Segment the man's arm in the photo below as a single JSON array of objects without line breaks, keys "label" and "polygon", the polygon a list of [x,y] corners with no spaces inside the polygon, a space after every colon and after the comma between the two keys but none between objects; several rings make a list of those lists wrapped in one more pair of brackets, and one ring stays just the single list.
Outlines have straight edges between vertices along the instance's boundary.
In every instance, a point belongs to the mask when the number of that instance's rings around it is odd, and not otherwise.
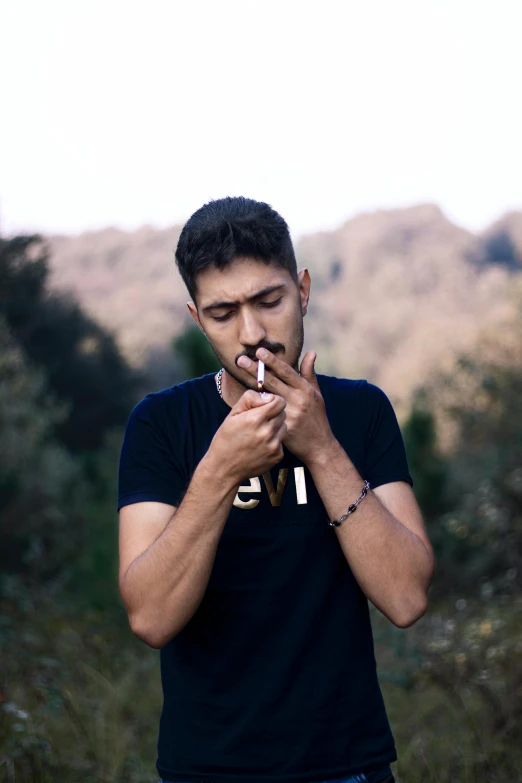
[{"label": "man's arm", "polygon": [[[396,481],[370,490],[355,511],[335,530],[346,558],[361,588],[370,600],[397,626],[406,627],[412,624],[426,611],[428,589],[434,573],[434,555],[422,522],[422,517],[411,488],[405,481]],[[314,368],[316,352],[308,351],[301,363],[300,374],[272,353],[259,348],[255,355],[266,364],[265,387],[287,399],[287,435],[283,441],[288,449],[301,458],[308,467],[331,520],[339,518],[360,495],[364,481],[331,430]],[[237,362],[254,376],[256,371],[256,364],[243,355]]]},{"label": "man's arm", "polygon": [[[157,527],[162,525],[162,517],[170,515],[171,505],[149,502],[131,504],[120,508],[120,592],[128,613],[130,625],[135,635],[152,647],[161,648],[183,628],[197,610],[208,584],[218,544],[237,490],[237,484],[219,478],[220,474],[210,455],[201,460],[195,471],[188,489],[178,509],[174,510],[162,532],[156,536]],[[136,549],[148,536],[156,539],[134,558]]]},{"label": "man's arm", "polygon": [[[282,440],[286,433],[285,399],[272,395],[262,395],[250,390],[243,394],[214,436],[208,450],[196,468],[184,497],[178,509],[166,503],[143,501],[122,506],[120,510],[120,590],[133,632],[152,647],[161,648],[184,627],[197,610],[207,587],[220,538],[237,491],[244,477],[263,473],[281,460],[283,455]],[[152,484],[149,488],[151,496],[157,495]]]},{"label": "man's arm", "polygon": [[[423,525],[421,513],[411,488],[405,481],[399,481],[379,486],[374,490],[370,489],[355,511],[334,529],[349,565],[365,595],[398,627],[409,627],[427,610],[427,593],[434,574],[434,557],[432,548]],[[364,481],[340,444],[335,439],[330,445],[308,456],[307,464],[330,519],[338,519],[360,495]]]}]

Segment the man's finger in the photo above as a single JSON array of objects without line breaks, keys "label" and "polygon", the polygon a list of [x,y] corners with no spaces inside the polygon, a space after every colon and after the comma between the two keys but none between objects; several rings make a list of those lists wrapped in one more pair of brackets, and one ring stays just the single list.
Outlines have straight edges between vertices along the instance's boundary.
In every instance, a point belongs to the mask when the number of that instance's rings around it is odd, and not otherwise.
[{"label": "man's finger", "polygon": [[257,392],[252,390],[247,390],[239,399],[230,412],[235,414],[247,411],[247,410],[267,404],[275,399],[273,394],[269,394],[265,397]]},{"label": "man's finger", "polygon": [[[255,409],[259,411],[260,417],[269,420],[279,415],[286,408],[286,400],[281,396],[271,393],[264,393],[260,394],[256,391],[252,390],[247,390],[241,397],[232,409],[229,415],[233,415],[249,413]],[[257,416],[257,414],[252,413],[252,415]]]},{"label": "man's finger", "polygon": [[301,377],[302,377],[317,389],[319,388],[315,370],[315,362],[318,355],[313,351],[308,351],[305,355],[301,363],[300,371]]},{"label": "man's finger", "polygon": [[303,384],[303,380],[295,370],[288,364],[269,351],[261,348],[257,350],[256,354],[257,358],[264,362],[267,368],[286,385],[295,388],[302,388]]},{"label": "man's finger", "polygon": [[[265,373],[264,387],[267,391],[272,392],[280,396],[285,396],[288,392],[289,386],[277,378],[274,374],[267,370]],[[252,377],[257,378],[257,369],[258,363],[243,356],[238,359],[238,366],[247,371]]]}]

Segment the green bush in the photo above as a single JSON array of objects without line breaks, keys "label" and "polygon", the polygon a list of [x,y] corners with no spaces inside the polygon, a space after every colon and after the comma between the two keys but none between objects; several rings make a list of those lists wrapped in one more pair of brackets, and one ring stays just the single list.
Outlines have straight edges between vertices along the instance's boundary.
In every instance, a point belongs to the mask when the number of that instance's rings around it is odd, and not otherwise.
[{"label": "green bush", "polygon": [[154,769],[158,723],[161,706],[158,653],[137,641],[128,628],[123,610],[119,617],[94,610],[79,612],[67,592],[56,586],[30,588],[17,577],[3,577],[1,584],[0,613],[0,647],[3,651],[0,686],[0,780],[16,783],[116,783],[123,780],[133,783],[156,783],[157,775]]},{"label": "green bush", "polygon": [[88,495],[88,485],[78,464],[63,445],[55,437],[55,427],[67,414],[67,408],[58,402],[50,392],[43,371],[29,366],[21,350],[9,332],[4,321],[0,318],[0,445],[2,456],[0,463],[0,536],[2,540],[0,559],[0,570],[26,571],[35,579],[63,578],[70,570],[71,559],[79,552],[84,542],[83,535],[87,525],[85,511]]}]

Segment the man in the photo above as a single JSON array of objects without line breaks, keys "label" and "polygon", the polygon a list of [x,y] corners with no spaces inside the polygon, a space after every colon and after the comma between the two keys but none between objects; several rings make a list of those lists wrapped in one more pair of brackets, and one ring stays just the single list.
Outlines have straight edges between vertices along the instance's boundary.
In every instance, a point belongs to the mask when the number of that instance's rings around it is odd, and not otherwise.
[{"label": "man", "polygon": [[[364,380],[341,379],[314,373],[316,354],[309,350],[299,365],[311,282],[307,269],[298,272],[287,224],[269,205],[244,198],[226,198],[205,204],[184,226],[176,252],[177,265],[192,299],[187,306],[222,363],[222,370],[143,397],[131,412],[122,448],[119,473],[120,588],[133,632],[151,647],[160,648],[164,704],[160,722],[157,769],[164,781],[206,781],[216,783],[310,783],[314,781],[394,781],[389,764],[398,759],[376,674],[368,598],[397,626],[405,629],[425,613],[434,566],[433,554],[413,492],[400,430],[391,404],[383,391]],[[258,359],[266,365],[264,394],[257,391]]]}]

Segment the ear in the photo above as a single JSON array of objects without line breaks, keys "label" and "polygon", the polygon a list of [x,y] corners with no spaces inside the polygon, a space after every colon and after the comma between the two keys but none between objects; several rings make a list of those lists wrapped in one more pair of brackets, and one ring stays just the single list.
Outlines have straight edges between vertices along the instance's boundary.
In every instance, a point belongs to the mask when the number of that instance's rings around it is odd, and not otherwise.
[{"label": "ear", "polygon": [[308,269],[299,270],[298,277],[298,283],[301,305],[302,316],[306,315],[309,300],[311,284],[311,278]]},{"label": "ear", "polygon": [[204,334],[204,332],[203,328],[201,325],[198,314],[197,309],[195,305],[192,301],[188,301],[186,304],[189,311],[192,317],[197,325]]}]

